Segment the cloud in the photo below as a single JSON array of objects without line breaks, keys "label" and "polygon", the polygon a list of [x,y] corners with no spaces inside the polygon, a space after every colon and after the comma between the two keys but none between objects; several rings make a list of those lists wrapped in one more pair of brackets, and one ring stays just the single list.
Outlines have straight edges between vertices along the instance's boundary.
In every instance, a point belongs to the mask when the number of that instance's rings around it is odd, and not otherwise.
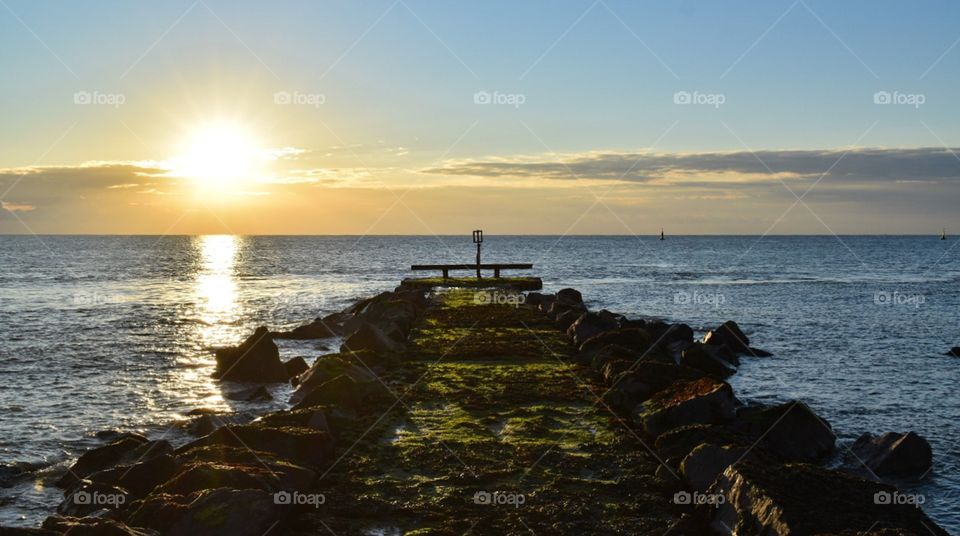
[{"label": "cloud", "polygon": [[643,183],[661,183],[695,186],[721,183],[770,182],[792,179],[815,179],[822,176],[850,181],[913,181],[936,182],[960,177],[960,158],[952,148],[868,148],[867,149],[781,150],[685,153],[639,152],[630,153],[612,152],[591,152],[563,155],[556,158],[534,157],[520,157],[462,161],[449,161],[439,166],[423,169],[422,173],[497,178],[514,177],[539,178],[551,180],[606,180]]},{"label": "cloud", "polygon": [[2,209],[11,212],[27,212],[36,210],[36,206],[31,204],[19,203],[8,202],[4,201],[0,205]]}]

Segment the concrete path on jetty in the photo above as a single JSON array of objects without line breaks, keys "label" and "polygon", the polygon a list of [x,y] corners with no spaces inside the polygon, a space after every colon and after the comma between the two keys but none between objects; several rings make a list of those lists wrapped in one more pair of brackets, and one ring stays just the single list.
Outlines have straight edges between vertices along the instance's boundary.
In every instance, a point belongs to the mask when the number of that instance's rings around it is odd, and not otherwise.
[{"label": "concrete path on jetty", "polygon": [[450,288],[437,294],[411,334],[406,359],[384,382],[386,394],[337,442],[347,448],[317,484],[327,503],[295,521],[289,532],[315,533],[318,526],[336,534],[420,534],[490,534],[663,533],[677,515],[671,503],[671,492],[653,475],[661,464],[631,427],[600,401],[607,387],[590,380],[572,360],[574,347],[550,318],[534,309],[515,306],[516,294]]}]

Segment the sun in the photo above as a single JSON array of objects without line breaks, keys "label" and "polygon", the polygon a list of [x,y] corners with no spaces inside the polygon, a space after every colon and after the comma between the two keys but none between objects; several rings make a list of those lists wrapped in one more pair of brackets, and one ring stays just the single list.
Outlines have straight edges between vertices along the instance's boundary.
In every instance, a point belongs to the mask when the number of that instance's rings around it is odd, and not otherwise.
[{"label": "sun", "polygon": [[261,167],[263,151],[257,139],[248,128],[241,124],[230,122],[215,122],[198,126],[190,130],[182,142],[179,155],[172,160],[172,167],[175,174],[195,181],[203,190],[230,191],[257,177]]}]

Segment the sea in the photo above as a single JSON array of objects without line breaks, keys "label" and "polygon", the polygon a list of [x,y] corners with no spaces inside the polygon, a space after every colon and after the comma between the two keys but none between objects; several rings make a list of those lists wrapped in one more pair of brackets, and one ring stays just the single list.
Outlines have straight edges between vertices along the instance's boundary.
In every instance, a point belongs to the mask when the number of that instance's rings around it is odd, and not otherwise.
[{"label": "sea", "polygon": [[[260,325],[283,330],[345,307],[359,298],[395,288],[410,272],[411,263],[472,263],[477,252],[469,236],[0,236],[0,526],[37,526],[63,498],[53,481],[78,454],[107,440],[112,432],[134,431],[175,442],[187,440],[180,426],[186,412],[198,408],[253,412],[284,408],[289,386],[275,386],[273,402],[235,402],[224,398],[221,385],[211,379],[215,347],[238,343]],[[487,236],[482,245],[483,262],[532,263],[547,292],[570,286],[581,291],[589,308],[686,323],[699,332],[734,319],[757,347],[773,352],[773,357],[747,358],[730,382],[744,403],[769,403],[801,399],[831,424],[844,446],[865,432],[914,431],[930,440],[935,467],[920,480],[899,482],[903,491],[920,497],[928,514],[949,532],[960,535],[960,358],[944,355],[960,338],[960,239],[922,236],[666,236]],[[337,349],[325,341],[284,341],[282,356],[311,359]]]}]

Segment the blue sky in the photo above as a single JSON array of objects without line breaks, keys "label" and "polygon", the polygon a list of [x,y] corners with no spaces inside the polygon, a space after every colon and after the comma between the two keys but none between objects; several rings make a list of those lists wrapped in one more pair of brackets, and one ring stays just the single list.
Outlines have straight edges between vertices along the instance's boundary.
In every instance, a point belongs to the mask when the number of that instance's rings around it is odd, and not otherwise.
[{"label": "blue sky", "polygon": [[[625,2],[619,1],[483,2],[422,1],[318,2],[187,1],[70,3],[40,0],[1,0],[0,5],[0,61],[6,82],[0,87],[0,167],[76,166],[86,162],[158,161],[169,157],[184,132],[214,116],[239,119],[272,147],[299,147],[313,155],[297,167],[381,174],[387,186],[440,186],[437,173],[420,173],[425,168],[453,170],[460,161],[581,159],[594,152],[642,152],[695,153],[799,150],[834,151],[852,147],[901,148],[958,146],[960,107],[956,106],[960,52],[960,4],[952,2],[759,1],[753,2]],[[71,98],[78,91],[124,95],[123,106],[77,106]],[[323,96],[323,106],[276,107],[272,96],[279,91]],[[522,105],[476,105],[473,96],[479,91],[522,96]],[[722,106],[674,104],[677,92],[722,97]],[[29,186],[18,184],[2,200],[34,207]],[[904,99],[922,97],[922,104],[875,104],[874,94],[884,91]],[[763,232],[762,223],[730,228],[731,222],[718,222],[718,229]],[[494,183],[467,186],[513,187],[516,173]],[[44,229],[71,215],[49,213]],[[865,232],[852,220],[840,226]],[[902,211],[918,212],[919,199]],[[778,210],[772,206],[766,220],[774,221]],[[453,179],[443,187],[466,186]],[[20,175],[7,172],[9,185]]]}]

